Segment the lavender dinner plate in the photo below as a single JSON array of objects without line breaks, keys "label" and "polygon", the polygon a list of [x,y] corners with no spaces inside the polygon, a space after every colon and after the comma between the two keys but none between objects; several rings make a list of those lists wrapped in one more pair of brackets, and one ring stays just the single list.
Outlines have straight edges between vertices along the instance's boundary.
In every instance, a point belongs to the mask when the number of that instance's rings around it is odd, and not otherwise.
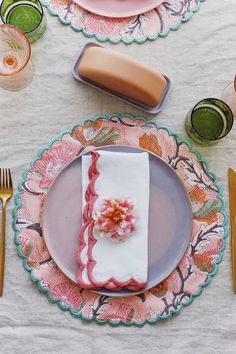
[{"label": "lavender dinner plate", "polygon": [[91,12],[102,16],[113,17],[128,17],[137,15],[148,11],[156,7],[161,4],[165,0],[107,0],[74,0],[75,3],[87,10]]},{"label": "lavender dinner plate", "polygon": [[[151,153],[149,154],[150,168],[150,196],[149,229],[148,278],[148,283],[144,290],[148,290],[162,281],[174,270],[182,258],[189,243],[192,229],[192,209],[188,195],[180,179],[172,168],[161,159]],[[65,168],[61,172],[54,182],[46,196],[43,213],[43,233],[49,251],[52,257],[58,266],[72,281],[76,281],[76,275],[78,271],[78,264],[76,260],[76,252],[79,246],[79,234],[81,226],[81,217],[82,213],[81,202],[81,157],[78,157]],[[115,152],[134,152],[138,153],[144,150],[134,148],[114,146],[99,148],[98,150],[107,150]],[[98,293],[111,296],[127,296],[136,294],[126,289],[118,292],[114,292],[104,289],[100,291],[95,291]]]}]

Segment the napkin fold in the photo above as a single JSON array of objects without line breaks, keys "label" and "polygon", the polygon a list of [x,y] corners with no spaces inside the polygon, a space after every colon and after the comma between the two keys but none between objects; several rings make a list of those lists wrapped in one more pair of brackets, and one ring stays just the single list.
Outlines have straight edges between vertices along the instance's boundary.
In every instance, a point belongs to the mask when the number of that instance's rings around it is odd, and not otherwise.
[{"label": "napkin fold", "polygon": [[125,287],[134,291],[144,288],[147,282],[148,262],[148,230],[149,208],[149,158],[148,153],[123,153],[103,151],[96,151],[82,157],[82,206],[83,210],[82,225],[80,233],[80,246],[78,252],[79,271],[78,276],[78,282],[82,287],[90,289],[105,288],[118,291]]}]

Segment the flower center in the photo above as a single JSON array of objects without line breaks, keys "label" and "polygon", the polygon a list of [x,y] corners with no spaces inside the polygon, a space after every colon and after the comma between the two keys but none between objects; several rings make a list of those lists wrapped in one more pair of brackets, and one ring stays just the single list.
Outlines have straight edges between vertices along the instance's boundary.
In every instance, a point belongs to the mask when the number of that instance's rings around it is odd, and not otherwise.
[{"label": "flower center", "polygon": [[113,214],[112,218],[115,223],[117,223],[123,218],[121,217],[122,215],[120,211],[115,211]]}]

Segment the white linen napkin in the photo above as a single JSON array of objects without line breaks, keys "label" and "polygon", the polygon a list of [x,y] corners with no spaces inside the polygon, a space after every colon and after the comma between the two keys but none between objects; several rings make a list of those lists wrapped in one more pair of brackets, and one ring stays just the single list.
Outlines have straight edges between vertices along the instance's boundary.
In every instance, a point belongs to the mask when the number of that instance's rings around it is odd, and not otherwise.
[{"label": "white linen napkin", "polygon": [[[131,290],[137,290],[146,286],[147,281],[148,259],[148,229],[149,207],[149,158],[148,153],[144,152],[140,153],[122,153],[103,151],[98,151],[89,155],[82,156],[82,189],[83,225],[80,234],[80,247],[78,253],[79,268],[78,281],[83,287],[90,289],[104,287],[113,290],[119,290],[125,287]],[[115,200],[122,201],[126,200],[133,206],[134,222],[135,230],[125,237],[123,242],[115,241],[96,228],[96,221],[100,210],[105,200]]]}]

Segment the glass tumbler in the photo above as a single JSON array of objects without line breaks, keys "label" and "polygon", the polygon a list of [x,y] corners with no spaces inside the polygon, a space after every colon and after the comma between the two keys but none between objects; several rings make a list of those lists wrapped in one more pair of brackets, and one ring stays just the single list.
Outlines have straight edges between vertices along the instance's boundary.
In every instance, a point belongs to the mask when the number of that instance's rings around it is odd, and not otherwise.
[{"label": "glass tumbler", "polygon": [[20,90],[27,86],[32,80],[34,71],[32,65],[30,61],[31,53],[31,48],[28,40],[24,33],[14,26],[8,25],[0,25],[0,86],[8,90]]},{"label": "glass tumbler", "polygon": [[234,81],[230,82],[224,89],[222,93],[222,97],[221,97],[223,101],[224,101],[228,104],[232,111],[235,119],[236,117],[236,77],[235,75]]},{"label": "glass tumbler", "polygon": [[3,0],[0,9],[0,13],[3,23],[8,24],[14,25],[20,29],[21,31],[25,33],[30,43],[37,41],[44,33],[46,29],[46,18],[44,14],[42,5],[39,0]]},{"label": "glass tumbler", "polygon": [[233,118],[233,114],[229,106],[224,102],[218,99],[214,98],[207,98],[202,100],[198,103],[191,109],[186,118],[185,125],[186,130],[189,136],[196,142],[202,145],[209,145],[215,143],[224,137],[229,133],[232,128],[234,120]]}]

